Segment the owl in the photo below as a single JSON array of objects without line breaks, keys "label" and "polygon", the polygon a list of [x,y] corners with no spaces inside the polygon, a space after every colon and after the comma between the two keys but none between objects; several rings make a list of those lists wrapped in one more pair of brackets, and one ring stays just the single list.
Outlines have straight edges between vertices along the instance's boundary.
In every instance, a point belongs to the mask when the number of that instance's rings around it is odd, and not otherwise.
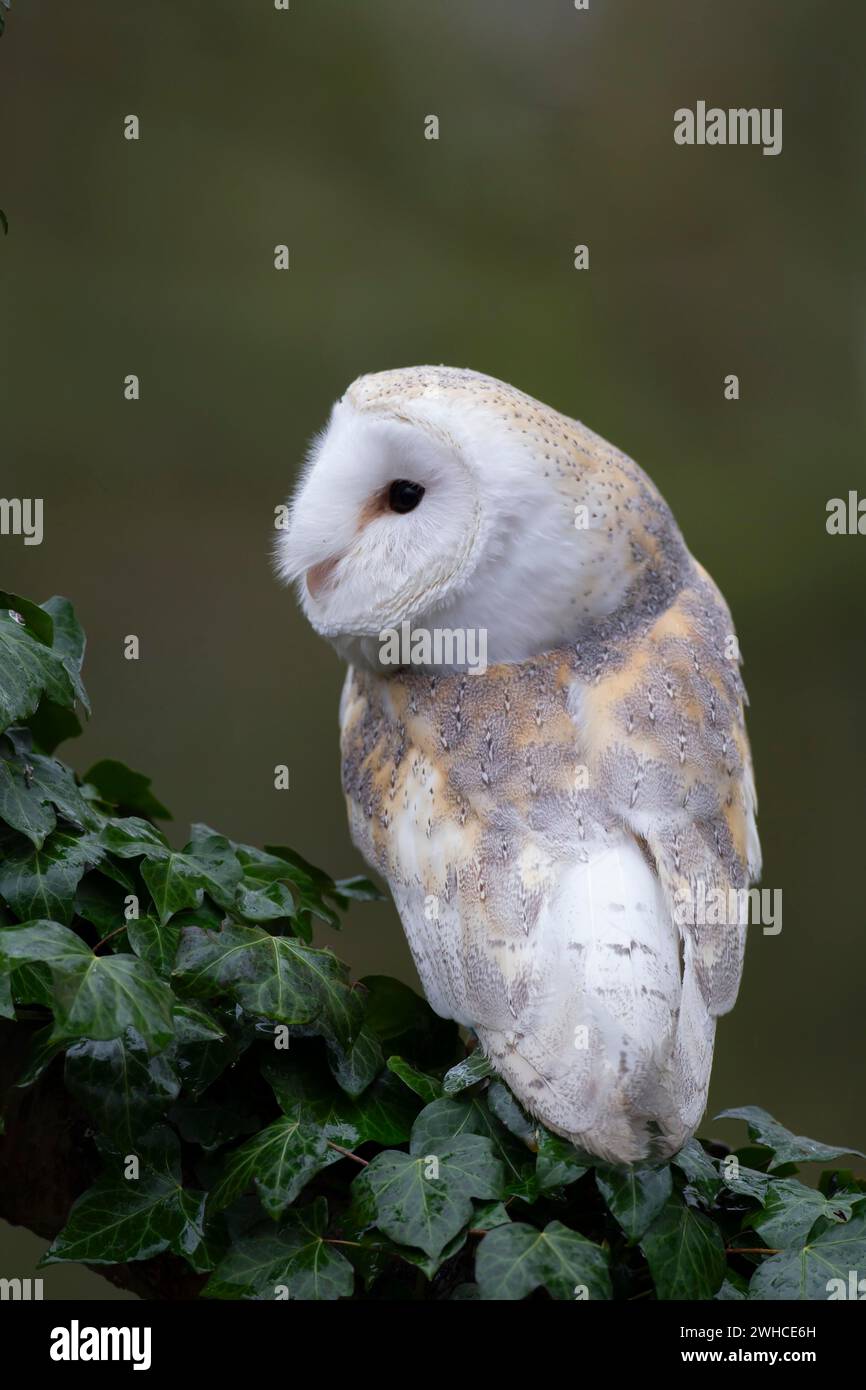
[{"label": "owl", "polygon": [[596,1159],[622,1166],[664,1160],[692,1136],[705,1109],[717,1018],[736,1002],[745,945],[744,897],[761,864],[737,640],[726,603],[706,570],[691,556],[669,507],[639,465],[581,424],[489,375],[439,366],[393,370],[359,377],[336,404],[297,487],[276,557],[284,579],[296,583],[304,614],[349,663],[340,709],[343,784],[353,841],[390,886],[427,998],[436,1012],[473,1031],[490,1064],[531,1115]]}]

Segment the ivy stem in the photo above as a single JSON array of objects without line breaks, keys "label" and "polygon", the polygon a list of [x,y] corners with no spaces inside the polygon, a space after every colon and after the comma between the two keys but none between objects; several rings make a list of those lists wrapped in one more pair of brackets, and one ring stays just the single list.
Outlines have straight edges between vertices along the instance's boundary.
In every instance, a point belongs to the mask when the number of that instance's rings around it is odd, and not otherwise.
[{"label": "ivy stem", "polygon": [[369,1166],[368,1161],[356,1155],[349,1150],[332,1141],[327,1141],[328,1146],[336,1150],[346,1157],[351,1159],[362,1166]]},{"label": "ivy stem", "polygon": [[775,1254],[782,1253],[781,1249],[770,1248],[766,1247],[726,1247],[726,1253],[731,1254]]},{"label": "ivy stem", "polygon": [[121,933],[127,930],[127,924],[125,923],[114,930],[104,937],[99,940],[93,948],[94,955],[98,951],[100,947]]}]

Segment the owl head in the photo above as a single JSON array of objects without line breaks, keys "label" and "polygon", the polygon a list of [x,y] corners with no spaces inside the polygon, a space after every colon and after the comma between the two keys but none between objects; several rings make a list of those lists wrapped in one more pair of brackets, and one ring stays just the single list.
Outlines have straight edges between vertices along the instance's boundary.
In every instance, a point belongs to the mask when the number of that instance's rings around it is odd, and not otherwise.
[{"label": "owl head", "polygon": [[669,510],[636,464],[583,426],[504,383],[472,371],[421,366],[360,377],[334,406],[327,426],[316,439],[290,506],[288,528],[278,536],[276,561],[282,577],[297,584],[300,603],[311,624],[348,659],[380,669],[383,635],[408,623],[412,630],[483,631],[488,662],[520,661],[573,640],[623,604],[648,569],[674,572],[685,552]]}]

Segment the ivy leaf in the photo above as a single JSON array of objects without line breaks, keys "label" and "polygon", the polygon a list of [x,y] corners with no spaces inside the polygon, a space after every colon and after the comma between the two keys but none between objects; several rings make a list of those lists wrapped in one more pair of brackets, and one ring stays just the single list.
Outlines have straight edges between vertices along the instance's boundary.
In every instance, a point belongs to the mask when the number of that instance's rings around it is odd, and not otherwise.
[{"label": "ivy leaf", "polygon": [[146,962],[129,955],[96,956],[90,953],[90,960],[73,968],[53,971],[53,992],[56,1038],[82,1038],[103,1041],[121,1037],[130,1026],[140,1034],[150,1052],[161,1052],[171,1041],[174,1033],[172,992],[168,984],[159,978]]},{"label": "ivy leaf", "polygon": [[203,1194],[186,1193],[181,1185],[177,1138],[163,1128],[150,1145],[141,1144],[139,1178],[125,1178],[121,1167],[105,1174],[74,1203],[67,1223],[40,1262],[40,1266],[68,1261],[95,1264],[112,1264],[147,1259],[170,1248],[181,1254],[199,1243]]},{"label": "ivy leaf", "polygon": [[15,1010],[11,986],[11,979],[9,974],[0,974],[0,1018],[15,1019]]},{"label": "ivy leaf", "polygon": [[23,922],[19,925],[0,929],[0,960],[5,962],[42,963],[54,969],[73,968],[89,962],[93,953],[84,941],[68,928],[48,919]]},{"label": "ivy leaf", "polygon": [[54,626],[52,617],[44,608],[19,595],[0,590],[0,611],[9,618],[15,620],[39,641],[49,647],[53,646],[54,634]]},{"label": "ivy leaf", "polygon": [[126,934],[130,945],[137,956],[148,963],[158,975],[167,978],[171,975],[180,939],[181,932],[180,928],[171,923],[162,924],[149,915],[134,919],[129,919],[126,924]]},{"label": "ivy leaf", "polygon": [[543,1127],[539,1127],[537,1142],[536,1177],[540,1190],[546,1192],[574,1183],[587,1172],[590,1165],[582,1154],[571,1143],[560,1136],[553,1134]]},{"label": "ivy leaf", "polygon": [[386,899],[386,895],[370,880],[363,877],[358,876],[335,881],[334,887],[340,897],[360,902],[375,901],[382,901]]},{"label": "ivy leaf", "polygon": [[384,1060],[381,1046],[378,1039],[367,1026],[363,1026],[348,1047],[343,1048],[333,1042],[328,1043],[328,1059],[331,1070],[340,1087],[350,1095],[358,1096],[366,1089],[381,1070]]},{"label": "ivy leaf", "polygon": [[862,1198],[862,1194],[841,1194],[828,1198],[821,1192],[792,1179],[774,1179],[768,1184],[762,1199],[763,1210],[758,1215],[750,1215],[747,1219],[749,1227],[759,1232],[768,1247],[802,1246],[818,1220],[824,1218],[833,1223],[845,1222],[850,1216],[854,1205]]},{"label": "ivy leaf", "polygon": [[692,1185],[708,1203],[712,1203],[723,1185],[717,1167],[698,1140],[690,1139],[683,1149],[672,1158],[671,1162],[682,1171]]},{"label": "ivy leaf", "polygon": [[35,634],[17,608],[0,607],[0,719],[0,733],[13,723],[24,722],[35,712],[43,696],[61,707],[72,709],[75,702],[75,688],[61,656]]},{"label": "ivy leaf", "polygon": [[171,1056],[182,1080],[184,1094],[196,1100],[238,1057],[238,1047],[209,1013],[190,1004],[176,1002],[173,1011],[175,1035]]},{"label": "ivy leaf", "polygon": [[96,839],[89,835],[79,837],[56,831],[37,849],[20,837],[10,837],[2,847],[0,862],[0,894],[19,919],[49,918],[62,923],[70,922],[73,915],[76,888],[86,871],[100,862],[103,852]]},{"label": "ivy leaf", "polygon": [[609,1300],[612,1296],[607,1251],[557,1221],[552,1221],[542,1231],[521,1222],[498,1226],[482,1240],[476,1259],[476,1275],[481,1299],[512,1301],[525,1298],[538,1287],[544,1287],[555,1300],[573,1300],[578,1297]]},{"label": "ivy leaf", "polygon": [[486,1098],[488,1108],[512,1135],[533,1148],[537,1147],[537,1125],[526,1115],[507,1086],[500,1081],[493,1081],[486,1091]]},{"label": "ivy leaf", "polygon": [[425,1101],[429,1103],[439,1098],[442,1093],[442,1085],[437,1079],[419,1071],[399,1056],[388,1057],[386,1064],[389,1070],[395,1075],[408,1087]]},{"label": "ivy leaf", "polygon": [[58,1054],[69,1045],[65,1040],[54,1039],[52,1027],[50,1025],[37,1031],[32,1037],[25,1067],[16,1080],[15,1087],[23,1089],[33,1084],[43,1073]]},{"label": "ivy leaf", "polygon": [[157,800],[150,790],[151,780],[142,774],[135,772],[119,761],[108,759],[95,763],[84,776],[82,781],[95,787],[104,800],[122,809],[124,814],[153,819],[172,819],[170,812]]},{"label": "ivy leaf", "polygon": [[100,836],[100,844],[106,849],[122,858],[155,857],[165,857],[171,852],[163,832],[145,820],[137,817],[110,818],[101,829]]},{"label": "ivy leaf", "polygon": [[768,1148],[773,1152],[772,1169],[788,1163],[829,1160],[849,1154],[865,1157],[861,1152],[851,1148],[826,1145],[803,1136],[795,1135],[780,1124],[766,1111],[755,1106],[747,1106],[722,1111],[717,1117],[746,1120],[751,1140]]},{"label": "ivy leaf", "polygon": [[418,1104],[395,1077],[386,1072],[378,1077],[359,1098],[353,1099],[337,1088],[324,1068],[318,1071],[308,1059],[299,1064],[290,1056],[278,1054],[263,1062],[261,1070],[284,1112],[289,1115],[297,1113],[324,1132],[327,1138],[353,1149],[370,1140],[385,1146],[403,1143],[409,1139]]},{"label": "ivy leaf", "polygon": [[432,1013],[427,1002],[408,986],[397,980],[384,976],[366,976],[361,981],[368,994],[366,1015],[368,1024],[382,1041],[390,1041],[411,1032],[421,1031],[427,1026]]},{"label": "ivy leaf", "polygon": [[235,1241],[229,1253],[221,1262],[203,1291],[203,1297],[227,1299],[272,1299],[287,1296],[293,1300],[328,1301],[351,1296],[354,1285],[354,1272],[345,1257],[325,1240],[328,1221],[327,1201],[318,1197],[312,1204],[288,1215],[278,1228],[262,1223]]},{"label": "ivy leaf", "polygon": [[0,960],[46,964],[52,973],[52,1000],[55,1014],[54,1039],[86,1038],[101,1041],[121,1037],[130,1026],[139,1032],[152,1052],[162,1050],[173,1037],[172,994],[167,984],[160,980],[146,963],[128,955],[97,957],[73,931],[48,920],[0,930]]},{"label": "ivy leaf", "polygon": [[341,1155],[329,1146],[325,1133],[304,1121],[300,1111],[275,1121],[239,1147],[228,1158],[222,1174],[210,1192],[209,1202],[212,1209],[220,1209],[229,1205],[254,1183],[263,1207],[274,1220],[292,1203],[312,1177],[328,1165],[340,1159]]},{"label": "ivy leaf", "polygon": [[433,1258],[439,1255],[444,1246],[460,1232],[473,1215],[472,1198],[498,1199],[503,1193],[504,1173],[489,1140],[471,1133],[432,1144],[418,1121],[413,1129],[409,1154],[391,1150],[378,1154],[353,1183],[353,1194],[375,1211],[375,1225],[399,1244],[417,1247]]},{"label": "ivy leaf", "polygon": [[599,1167],[595,1174],[596,1184],[608,1208],[632,1245],[638,1241],[665,1205],[673,1190],[670,1166],[657,1167],[634,1167],[627,1170]]},{"label": "ivy leaf", "polygon": [[49,802],[31,782],[24,767],[20,763],[0,758],[0,819],[15,831],[29,839],[36,849],[41,849],[45,839],[56,827],[56,816]]},{"label": "ivy leaf", "polygon": [[262,886],[253,880],[243,880],[236,889],[235,906],[237,913],[247,921],[256,924],[294,919],[296,915],[293,896],[284,883],[277,881]]},{"label": "ivy leaf", "polygon": [[477,1097],[461,1101],[441,1098],[426,1106],[417,1119],[413,1133],[421,1146],[429,1150],[455,1136],[474,1134],[486,1138],[491,1144],[496,1158],[502,1165],[506,1183],[505,1194],[524,1195],[532,1169],[532,1154],[513,1137],[489,1110],[483,1098]]},{"label": "ivy leaf", "polygon": [[68,1090],[90,1113],[98,1127],[113,1143],[127,1151],[134,1148],[135,1140],[150,1129],[179,1094],[181,1082],[166,1055],[150,1056],[142,1039],[133,1029],[128,1029],[123,1036],[109,1041],[81,1041],[70,1047],[66,1055],[65,1079]]},{"label": "ivy leaf", "polygon": [[718,1228],[706,1217],[686,1205],[676,1196],[672,1196],[640,1241],[640,1247],[646,1258],[659,1300],[695,1299],[711,1299],[720,1287],[726,1272],[726,1257],[724,1243]]},{"label": "ivy leaf", "polygon": [[466,1058],[448,1071],[443,1079],[442,1088],[446,1095],[455,1095],[494,1073],[492,1065],[479,1046],[477,1046]]},{"label": "ivy leaf", "polygon": [[202,898],[204,886],[200,869],[181,852],[171,852],[163,856],[150,858],[141,865],[142,876],[149,890],[161,923],[165,924],[176,913],[184,909],[198,906]]},{"label": "ivy leaf", "polygon": [[720,1288],[714,1297],[715,1301],[742,1301],[748,1298],[748,1285],[742,1277],[734,1272],[729,1270],[727,1275]]},{"label": "ivy leaf", "polygon": [[74,914],[95,926],[102,937],[125,925],[125,898],[129,890],[102,872],[101,867],[84,875],[77,887],[74,904]]},{"label": "ivy leaf", "polygon": [[71,680],[76,698],[89,715],[90,705],[80,674],[85,650],[85,636],[71,603],[64,597],[55,595],[39,606],[52,620],[52,647],[62,660]]},{"label": "ivy leaf", "polygon": [[866,1205],[845,1225],[831,1227],[807,1242],[764,1260],[753,1273],[749,1288],[749,1299],[823,1301],[851,1296],[850,1285],[851,1271],[861,1274],[866,1267]]},{"label": "ivy leaf", "polygon": [[350,988],[347,968],[331,952],[314,949],[293,938],[275,937],[258,928],[229,925],[216,932],[192,927],[184,929],[173,975],[190,995],[207,997],[215,992],[227,993],[252,1015],[291,1025],[311,1024],[326,1038],[344,1049],[350,1047],[361,1026],[363,1010],[360,998]]}]

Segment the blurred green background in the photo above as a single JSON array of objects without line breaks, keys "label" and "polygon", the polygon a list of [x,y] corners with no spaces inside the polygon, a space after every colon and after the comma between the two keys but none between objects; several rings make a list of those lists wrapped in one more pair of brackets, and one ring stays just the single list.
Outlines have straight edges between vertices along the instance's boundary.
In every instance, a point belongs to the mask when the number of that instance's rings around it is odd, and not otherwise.
[{"label": "blurred green background", "polygon": [[[866,537],[826,535],[826,500],[866,486],[864,461],[864,5],[803,0],[622,0],[575,11],[571,0],[295,0],[286,14],[264,0],[15,0],[0,47],[0,202],[11,224],[2,245],[2,496],[45,498],[45,543],[0,537],[0,586],[40,599],[59,591],[73,598],[90,638],[85,672],[96,714],[67,756],[81,772],[100,756],[118,757],[152,776],[181,842],[192,818],[249,842],[286,842],[336,874],[363,868],[348,839],[339,782],[337,657],[306,626],[270,571],[273,509],[289,493],[309,439],[347,384],[359,373],[424,362],[474,367],[505,379],[585,422],[640,460],[672,504],[691,548],[717,579],[733,610],[746,660],[767,886],[784,891],[782,935],[752,933],[739,1005],[720,1026],[710,1108],[759,1103],[800,1133],[866,1148],[863,1061],[866,936],[862,911]],[[679,148],[673,142],[673,111],[697,103],[784,108],[783,154],[769,159],[757,148]],[[355,908],[336,948],[358,972],[416,978],[396,915],[388,905]],[[63,1266],[45,1270],[46,1296],[113,1297],[99,1277]],[[5,1228],[1,1273],[27,1276],[44,1244]],[[273,790],[274,764],[289,764],[291,791]],[[275,244],[289,244],[291,271],[273,270]],[[126,374],[141,376],[141,401],[123,400]],[[141,661],[122,659],[127,633],[141,637]],[[141,140],[123,139],[123,116],[140,116]],[[575,244],[589,244],[590,271],[573,270]],[[738,373],[741,400],[724,400],[723,378]],[[424,140],[425,115],[439,115],[440,141]],[[703,1132],[742,1137],[742,1126],[704,1124]]]}]

